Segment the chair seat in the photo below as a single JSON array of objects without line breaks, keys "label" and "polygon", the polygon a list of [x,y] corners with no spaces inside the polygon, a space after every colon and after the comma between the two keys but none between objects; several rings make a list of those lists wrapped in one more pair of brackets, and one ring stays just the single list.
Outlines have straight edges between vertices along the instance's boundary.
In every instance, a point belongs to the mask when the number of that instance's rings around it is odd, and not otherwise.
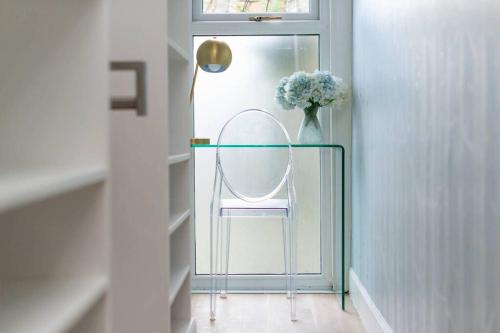
[{"label": "chair seat", "polygon": [[220,216],[227,216],[229,215],[234,216],[247,217],[254,216],[288,216],[289,202],[285,199],[270,199],[259,202],[249,202],[239,199],[222,199],[220,203]]}]

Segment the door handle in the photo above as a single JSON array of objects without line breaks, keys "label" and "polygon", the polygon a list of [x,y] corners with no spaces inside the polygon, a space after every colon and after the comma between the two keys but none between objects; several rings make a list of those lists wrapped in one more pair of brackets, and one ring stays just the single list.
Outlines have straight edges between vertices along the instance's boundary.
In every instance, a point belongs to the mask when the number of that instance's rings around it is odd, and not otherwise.
[{"label": "door handle", "polygon": [[138,116],[146,116],[147,112],[146,107],[146,63],[143,61],[114,61],[110,63],[110,69],[113,71],[134,71],[136,76],[135,85],[135,97],[111,97],[111,109],[115,111],[136,110]]}]

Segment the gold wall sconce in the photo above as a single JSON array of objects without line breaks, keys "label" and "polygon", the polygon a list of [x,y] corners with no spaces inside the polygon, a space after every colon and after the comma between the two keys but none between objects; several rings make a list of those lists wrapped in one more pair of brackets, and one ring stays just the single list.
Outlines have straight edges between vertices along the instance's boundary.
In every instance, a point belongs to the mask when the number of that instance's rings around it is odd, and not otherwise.
[{"label": "gold wall sconce", "polygon": [[193,78],[190,96],[190,103],[193,99],[194,89],[199,68],[208,73],[221,73],[228,69],[232,61],[232,53],[230,48],[227,43],[220,41],[215,38],[213,38],[202,43],[198,48],[196,57],[197,61],[197,64]]}]

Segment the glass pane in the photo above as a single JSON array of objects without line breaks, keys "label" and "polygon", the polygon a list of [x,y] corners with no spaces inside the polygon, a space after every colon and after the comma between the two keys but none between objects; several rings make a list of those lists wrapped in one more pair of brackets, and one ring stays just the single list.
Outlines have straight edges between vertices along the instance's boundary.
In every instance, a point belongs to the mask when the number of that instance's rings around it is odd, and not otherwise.
[{"label": "glass pane", "polygon": [[310,13],[310,0],[203,0],[203,13],[222,14],[247,13]]},{"label": "glass pane", "polygon": [[[313,71],[319,67],[319,36],[228,36],[217,38],[225,41],[232,49],[233,61],[228,70],[222,73],[212,74],[200,71],[197,80],[194,101],[194,133],[197,138],[210,138],[211,143],[215,143],[224,124],[233,116],[245,109],[256,108],[270,112],[285,126],[293,142],[295,142],[303,115],[300,110],[284,111],[274,100],[275,88],[280,79],[300,70]],[[321,273],[320,234],[320,148],[294,148],[293,153],[298,206],[298,238],[299,272],[304,273]],[[281,220],[276,218],[260,218],[233,218],[231,228],[231,242],[229,270],[231,274],[280,274],[284,272]],[[195,205],[196,251],[196,274],[209,274],[209,206],[212,195],[215,166],[215,149],[196,149],[195,154]],[[235,158],[226,162],[225,168],[241,169],[245,159]],[[237,153],[245,154],[245,158],[255,153],[252,149],[243,149],[232,148]],[[210,37],[194,37],[194,51],[204,41]],[[268,169],[261,167],[263,171],[278,172],[283,168],[268,165]],[[240,181],[246,181],[249,189],[253,187],[251,176]],[[234,135],[236,143],[240,143],[238,135]]]}]

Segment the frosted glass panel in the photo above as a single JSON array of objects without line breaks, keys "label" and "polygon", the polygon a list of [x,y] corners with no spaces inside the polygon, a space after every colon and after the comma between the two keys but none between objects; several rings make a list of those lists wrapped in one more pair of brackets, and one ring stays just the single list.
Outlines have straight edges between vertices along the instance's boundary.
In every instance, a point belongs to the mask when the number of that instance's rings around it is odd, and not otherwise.
[{"label": "frosted glass panel", "polygon": [[252,0],[254,1],[246,0],[203,0],[203,13],[215,13],[219,14],[230,13],[310,13],[310,0]]},{"label": "frosted glass panel", "polygon": [[[225,73],[212,74],[200,71],[194,96],[194,133],[197,138],[210,138],[212,143],[216,143],[219,132],[226,121],[240,111],[251,108],[261,109],[270,112],[284,124],[292,140],[296,142],[297,133],[303,116],[301,110],[283,111],[274,100],[274,89],[280,79],[300,70],[313,71],[319,67],[319,36],[232,36],[218,38],[228,43],[233,53],[233,63]],[[275,218],[232,218],[231,254],[229,269],[231,274],[280,274],[284,272],[283,259],[281,221]],[[294,149],[295,182],[297,190],[298,208],[298,238],[299,272],[304,273],[320,273],[321,267],[320,240],[320,158],[319,149]],[[215,162],[215,149],[196,149],[195,154],[195,194],[196,274],[209,274],[209,206],[212,192]],[[194,41],[194,50],[209,37],[196,37]],[[238,161],[233,161],[232,167],[238,168]],[[277,171],[272,166],[268,166],[271,173]]]}]

